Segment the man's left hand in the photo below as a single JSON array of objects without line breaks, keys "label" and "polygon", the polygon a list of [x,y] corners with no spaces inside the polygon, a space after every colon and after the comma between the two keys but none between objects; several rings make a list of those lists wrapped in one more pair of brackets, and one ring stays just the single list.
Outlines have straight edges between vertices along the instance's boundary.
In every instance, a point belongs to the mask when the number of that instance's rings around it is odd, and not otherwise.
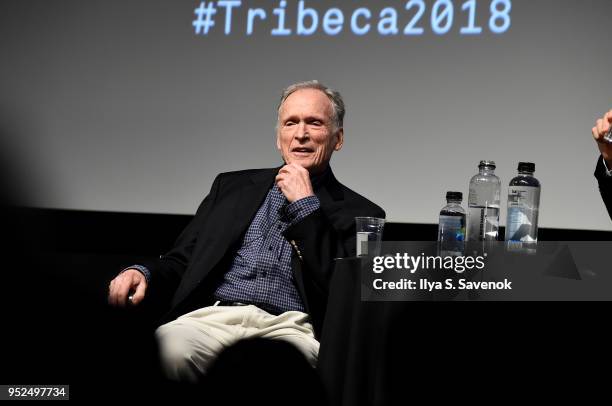
[{"label": "man's left hand", "polygon": [[297,164],[293,163],[282,167],[276,177],[275,182],[290,203],[291,203],[309,196],[314,196],[314,194],[308,170]]}]

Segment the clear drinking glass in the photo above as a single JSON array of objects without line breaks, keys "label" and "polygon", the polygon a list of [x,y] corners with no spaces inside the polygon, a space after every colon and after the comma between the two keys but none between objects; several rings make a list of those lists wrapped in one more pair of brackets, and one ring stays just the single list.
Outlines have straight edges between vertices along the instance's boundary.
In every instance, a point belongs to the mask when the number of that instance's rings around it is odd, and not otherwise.
[{"label": "clear drinking glass", "polygon": [[[355,217],[356,224],[357,240],[357,256],[379,255],[381,250],[381,245],[385,219],[372,217]],[[368,252],[368,242],[374,243],[374,252]]]}]

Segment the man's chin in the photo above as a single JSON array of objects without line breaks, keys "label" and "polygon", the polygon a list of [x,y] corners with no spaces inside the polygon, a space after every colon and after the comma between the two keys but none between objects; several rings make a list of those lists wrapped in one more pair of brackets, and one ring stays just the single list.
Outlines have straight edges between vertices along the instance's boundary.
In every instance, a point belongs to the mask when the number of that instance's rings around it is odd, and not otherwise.
[{"label": "man's chin", "polygon": [[284,159],[286,164],[296,164],[308,170],[310,174],[315,174],[323,172],[327,166],[327,164],[316,165],[312,160],[313,159],[294,157],[293,156],[288,159]]},{"label": "man's chin", "polygon": [[294,157],[292,157],[288,160],[285,160],[287,164],[295,164],[300,166],[310,171],[315,166],[313,162],[309,159],[302,159]]}]

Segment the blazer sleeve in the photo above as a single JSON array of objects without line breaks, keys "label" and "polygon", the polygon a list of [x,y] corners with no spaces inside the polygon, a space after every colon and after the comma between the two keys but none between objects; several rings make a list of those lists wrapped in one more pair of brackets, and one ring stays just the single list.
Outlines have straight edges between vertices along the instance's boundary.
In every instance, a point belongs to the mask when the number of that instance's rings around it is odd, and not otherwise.
[{"label": "blazer sleeve", "polygon": [[612,219],[612,176],[608,176],[605,169],[603,161],[603,157],[600,156],[597,164],[596,169],[594,174],[598,182],[600,194],[606,207],[611,219]]},{"label": "blazer sleeve", "polygon": [[142,264],[147,267],[151,274],[151,280],[150,287],[156,295],[161,295],[169,298],[176,290],[191,258],[193,251],[198,239],[198,234],[201,230],[201,226],[210,213],[211,208],[217,199],[219,192],[221,180],[221,175],[218,175],[215,179],[209,193],[199,206],[195,216],[177,238],[172,249],[157,259],[152,261],[146,261]]}]

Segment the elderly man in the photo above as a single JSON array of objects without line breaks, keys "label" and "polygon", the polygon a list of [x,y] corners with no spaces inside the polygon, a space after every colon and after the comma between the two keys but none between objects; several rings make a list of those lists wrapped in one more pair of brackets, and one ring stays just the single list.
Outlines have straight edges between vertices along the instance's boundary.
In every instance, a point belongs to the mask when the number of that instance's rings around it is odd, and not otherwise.
[{"label": "elderly man", "polygon": [[169,378],[196,382],[205,372],[218,353],[242,338],[259,337],[286,341],[295,345],[314,366],[317,360],[320,334],[334,258],[355,255],[355,216],[385,217],[382,209],[337,181],[329,165],[333,152],[341,150],[344,140],[343,120],[346,108],[340,94],[315,81],[293,84],[283,91],[278,110],[276,145],[284,161],[281,168],[249,170],[219,174],[216,178],[208,195],[201,204],[194,218],[178,238],[173,249],[158,260],[126,268],[110,283],[108,300],[112,305],[125,306],[133,292],[132,304],[140,304],[149,287],[174,291],[170,311],[156,332],[163,368]]},{"label": "elderly man", "polygon": [[603,138],[609,132],[612,125],[612,110],[609,110],[602,118],[597,120],[595,125],[592,129],[592,133],[601,154],[601,157],[598,161],[595,172],[595,176],[598,181],[600,192],[609,214],[612,220],[612,144]]}]

